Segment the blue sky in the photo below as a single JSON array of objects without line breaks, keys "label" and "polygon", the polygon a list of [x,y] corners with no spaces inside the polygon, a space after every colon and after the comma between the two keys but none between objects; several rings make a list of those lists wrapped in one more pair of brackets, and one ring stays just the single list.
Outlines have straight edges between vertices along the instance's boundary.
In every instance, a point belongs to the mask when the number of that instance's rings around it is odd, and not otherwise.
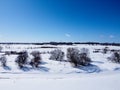
[{"label": "blue sky", "polygon": [[77,42],[75,41],[84,42],[90,41],[99,42],[120,42],[120,1],[118,0],[0,0],[0,42],[40,42],[59,41],[70,41]]}]

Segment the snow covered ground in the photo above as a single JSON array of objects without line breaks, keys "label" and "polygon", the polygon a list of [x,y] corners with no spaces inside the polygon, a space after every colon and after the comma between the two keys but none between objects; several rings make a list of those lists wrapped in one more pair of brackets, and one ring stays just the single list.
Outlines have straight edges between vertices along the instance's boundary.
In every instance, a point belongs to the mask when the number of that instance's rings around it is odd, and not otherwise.
[{"label": "snow covered ground", "polygon": [[[31,75],[30,76],[32,76],[34,77],[30,77],[29,78],[29,75],[26,75],[26,77],[21,77],[25,75],[18,75],[18,77],[20,76],[21,78],[4,78],[0,80],[0,89],[3,90],[17,90],[15,89],[20,90],[119,90],[120,88],[120,79],[119,75],[120,77],[120,72],[116,72],[116,73],[103,74],[97,75],[96,74],[90,75],[73,75],[75,74],[67,75],[64,74],[60,75],[40,75],[40,74],[36,76],[35,74]],[[37,78],[34,78],[35,77]]]},{"label": "snow covered ground", "polygon": [[[32,90],[38,89],[37,90],[41,89],[44,90],[76,90],[74,89],[81,90],[120,90],[120,64],[113,63],[108,61],[107,58],[113,53],[109,52],[107,54],[103,54],[102,51],[102,49],[106,47],[106,46],[94,45],[95,46],[89,45],[77,45],[69,46],[65,45],[59,46],[61,45],[56,46],[48,45],[0,45],[1,46],[3,47],[2,51],[18,51],[27,50],[29,53],[35,50],[42,52],[42,64],[39,69],[33,69],[29,67],[25,70],[20,70],[15,63],[15,59],[17,55],[6,55],[7,59],[7,67],[6,68],[0,67],[0,89],[3,90],[23,90],[27,89]],[[79,68],[73,68],[69,62],[62,62],[51,60],[49,60],[50,54],[46,52],[49,52],[55,49],[56,48],[40,48],[44,46],[47,47],[54,47],[59,48],[66,53],[66,49],[69,47],[84,48],[88,48],[90,51],[90,56],[92,60],[91,66],[84,67],[82,66]],[[107,46],[107,47],[112,50],[112,49],[116,50],[120,50],[120,47],[116,46]],[[92,52],[96,49],[100,49],[100,52],[96,53],[94,53]],[[31,59],[31,56],[28,58]],[[66,61],[66,56],[65,59]]]}]

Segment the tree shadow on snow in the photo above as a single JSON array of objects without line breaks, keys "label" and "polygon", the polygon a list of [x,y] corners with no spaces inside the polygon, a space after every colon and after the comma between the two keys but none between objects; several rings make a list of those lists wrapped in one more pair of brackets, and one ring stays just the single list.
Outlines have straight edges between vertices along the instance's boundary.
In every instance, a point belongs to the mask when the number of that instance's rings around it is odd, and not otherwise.
[{"label": "tree shadow on snow", "polygon": [[120,71],[120,67],[118,67],[113,70],[115,71]]},{"label": "tree shadow on snow", "polygon": [[49,71],[49,68],[45,68],[47,67],[40,66],[36,68],[31,67],[27,67],[23,66],[25,67],[21,68],[21,70],[24,70],[22,71],[27,72],[31,70],[37,70],[47,72]]},{"label": "tree shadow on snow", "polygon": [[41,66],[40,65],[37,69],[36,67],[36,70],[47,72],[49,72],[49,68]]},{"label": "tree shadow on snow", "polygon": [[47,62],[43,62],[43,61],[39,64],[43,65],[47,64]]},{"label": "tree shadow on snow", "polygon": [[6,70],[10,70],[12,69],[8,66],[7,66],[2,67]]},{"label": "tree shadow on snow", "polygon": [[25,67],[19,68],[22,70],[26,72],[30,71],[32,68],[24,66]]},{"label": "tree shadow on snow", "polygon": [[99,73],[101,70],[98,66],[91,64],[87,66],[79,66],[79,69],[83,70],[87,73],[95,73],[93,72]]}]

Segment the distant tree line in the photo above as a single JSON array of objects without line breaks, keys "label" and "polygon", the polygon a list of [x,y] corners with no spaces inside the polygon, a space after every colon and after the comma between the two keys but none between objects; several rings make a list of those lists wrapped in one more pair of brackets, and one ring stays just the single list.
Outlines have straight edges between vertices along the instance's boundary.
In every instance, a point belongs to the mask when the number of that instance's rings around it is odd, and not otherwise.
[{"label": "distant tree line", "polygon": [[3,43],[1,42],[0,44],[5,44],[9,45],[13,44],[11,45],[15,44],[19,44],[30,45],[48,45],[46,44],[53,45],[68,45],[81,44],[94,45],[100,45],[109,46],[107,45],[116,46],[120,46],[120,43],[109,43],[105,42],[107,43],[94,42],[50,42],[36,43],[24,43],[20,42],[20,43],[9,42],[5,43],[7,42]]}]

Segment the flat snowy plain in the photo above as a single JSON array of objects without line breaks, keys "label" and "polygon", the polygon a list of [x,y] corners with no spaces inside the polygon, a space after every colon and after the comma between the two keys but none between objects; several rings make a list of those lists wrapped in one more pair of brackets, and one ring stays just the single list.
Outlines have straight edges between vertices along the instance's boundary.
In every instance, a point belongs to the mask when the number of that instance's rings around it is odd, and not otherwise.
[{"label": "flat snowy plain", "polygon": [[[103,54],[102,51],[102,49],[106,47],[106,46],[94,45],[95,46],[89,45],[75,45],[69,46],[65,45],[59,46],[61,45],[56,46],[48,45],[7,45],[0,45],[3,47],[2,51],[18,51],[27,50],[29,53],[36,50],[44,53],[42,55],[41,53],[43,63],[41,64],[39,69],[33,69],[29,67],[25,70],[20,70],[15,63],[15,59],[17,55],[6,55],[7,59],[7,66],[9,67],[4,68],[0,66],[0,90],[120,90],[120,64],[113,63],[109,61],[108,60],[107,58],[113,53],[109,52],[107,54]],[[79,49],[82,48],[88,48],[90,52],[90,56],[92,60],[91,66],[77,68],[73,68],[69,62],[62,62],[51,60],[49,60],[50,54],[45,52],[49,52],[55,49],[56,48],[40,48],[44,46],[47,47],[55,47],[59,48],[66,53],[66,49],[69,47],[75,47]],[[120,47],[116,46],[107,46],[110,50],[111,49],[120,50]],[[101,51],[97,53],[93,53],[93,51],[96,49],[100,49]],[[31,59],[31,56],[29,56],[29,59]],[[65,59],[66,61],[66,56]]]}]

